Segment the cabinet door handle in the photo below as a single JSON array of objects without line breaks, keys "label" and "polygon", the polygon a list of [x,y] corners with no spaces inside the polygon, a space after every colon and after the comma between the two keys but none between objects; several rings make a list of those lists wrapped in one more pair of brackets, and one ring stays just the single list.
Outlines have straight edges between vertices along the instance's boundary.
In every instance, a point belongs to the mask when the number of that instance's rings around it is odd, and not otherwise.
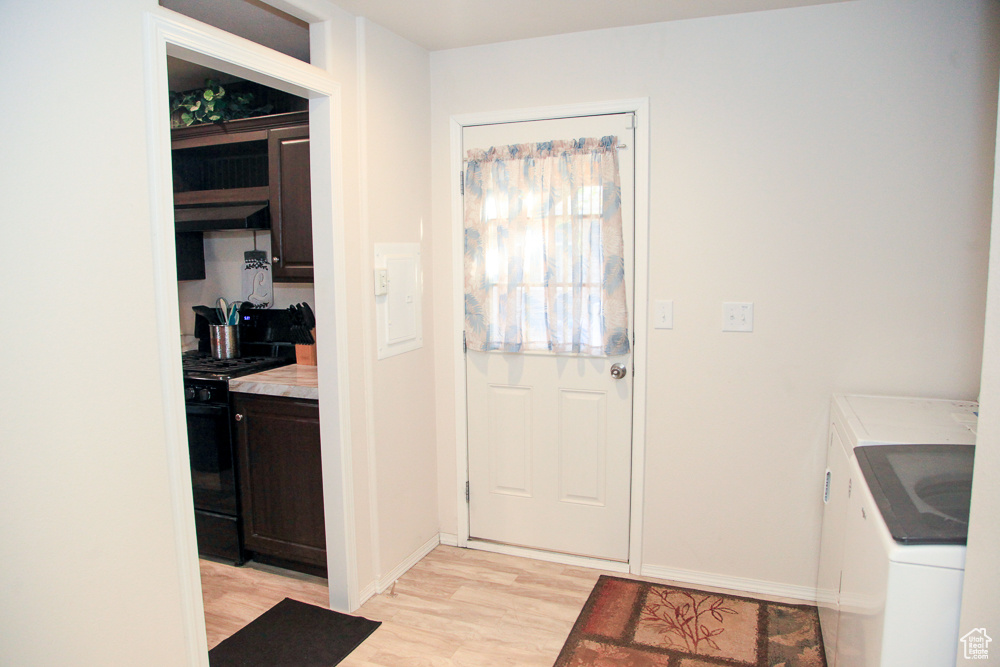
[{"label": "cabinet door handle", "polygon": [[243,415],[239,413],[236,413],[234,419],[235,417],[235,421],[239,422],[242,421],[243,417]]},{"label": "cabinet door handle", "polygon": [[280,257],[276,256],[272,256],[272,264],[276,264],[280,262]]}]

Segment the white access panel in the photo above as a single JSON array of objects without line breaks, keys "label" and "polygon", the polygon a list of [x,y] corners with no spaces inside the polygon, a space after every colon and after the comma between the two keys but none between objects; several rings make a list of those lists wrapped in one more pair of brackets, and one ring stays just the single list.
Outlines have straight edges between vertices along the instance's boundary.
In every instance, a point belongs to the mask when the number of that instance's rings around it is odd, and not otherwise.
[{"label": "white access panel", "polygon": [[377,331],[377,358],[382,359],[420,348],[422,344],[422,271],[419,243],[402,244],[375,244],[375,292]]}]

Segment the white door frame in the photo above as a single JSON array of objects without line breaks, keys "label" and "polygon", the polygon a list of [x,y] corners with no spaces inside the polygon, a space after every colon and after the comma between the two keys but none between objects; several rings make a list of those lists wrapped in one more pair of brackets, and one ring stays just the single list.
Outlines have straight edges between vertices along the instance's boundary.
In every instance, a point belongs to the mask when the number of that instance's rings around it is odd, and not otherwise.
[{"label": "white door frame", "polygon": [[331,10],[308,0],[265,0],[310,23],[311,59],[324,67],[308,64],[158,6],[144,15],[145,96],[155,303],[165,424],[166,460],[168,467],[177,558],[181,581],[180,595],[189,664],[208,667],[207,646],[194,519],[181,368],[177,280],[176,275],[166,55],[170,55],[253,80],[309,99],[313,230],[316,301],[332,307],[317,308],[317,327],[327,332],[318,346],[324,505],[331,608],[350,611],[359,607],[347,373],[337,371],[347,367],[346,286],[342,175],[340,86],[329,74],[332,45]]},{"label": "white door frame", "polygon": [[[648,282],[649,196],[649,121],[648,98],[622,100],[457,115],[450,118],[450,153],[452,204],[453,284],[452,347],[454,351],[456,396],[457,494],[458,545],[616,571],[641,572],[645,435]],[[633,356],[632,455],[629,548],[628,564],[499,545],[469,538],[469,509],[465,493],[468,476],[467,406],[465,357],[463,348],[464,312],[464,265],[463,202],[460,188],[463,170],[462,137],[465,126],[630,112],[635,114],[635,145],[628,148],[635,151],[635,260],[633,319],[634,343]]]}]

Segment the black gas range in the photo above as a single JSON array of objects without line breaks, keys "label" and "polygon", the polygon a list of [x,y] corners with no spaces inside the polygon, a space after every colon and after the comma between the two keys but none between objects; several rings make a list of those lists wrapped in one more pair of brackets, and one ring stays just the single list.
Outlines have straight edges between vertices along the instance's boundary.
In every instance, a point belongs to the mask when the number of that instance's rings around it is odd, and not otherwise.
[{"label": "black gas range", "polygon": [[294,363],[294,359],[274,356],[242,356],[230,359],[216,359],[208,352],[197,350],[182,353],[182,367],[185,380],[219,380],[226,381],[230,379]]},{"label": "black gas range", "polygon": [[275,346],[272,351],[280,356],[253,355],[221,360],[204,351],[186,351],[182,357],[189,448],[198,546],[200,554],[228,560],[240,566],[245,561],[240,516],[238,479],[235,461],[228,380],[291,364],[294,360],[286,346]]}]

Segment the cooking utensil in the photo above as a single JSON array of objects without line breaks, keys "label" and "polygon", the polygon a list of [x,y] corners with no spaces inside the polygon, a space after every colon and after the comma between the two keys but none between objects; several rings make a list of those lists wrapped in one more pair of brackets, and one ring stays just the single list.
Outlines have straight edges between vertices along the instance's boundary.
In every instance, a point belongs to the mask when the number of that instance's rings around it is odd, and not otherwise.
[{"label": "cooking utensil", "polygon": [[219,325],[223,323],[219,319],[217,309],[202,305],[194,306],[191,308],[196,314],[205,318],[210,325]]},{"label": "cooking utensil", "polygon": [[302,344],[313,345],[315,341],[312,334],[312,330],[315,325],[315,318],[311,309],[307,303],[303,302],[298,305],[299,312],[301,320],[302,332]]},{"label": "cooking utensil", "polygon": [[228,325],[228,305],[226,301],[223,297],[220,297],[217,302],[217,308],[219,311],[219,324],[224,325]]},{"label": "cooking utensil", "polygon": [[314,342],[309,329],[305,326],[306,318],[302,304],[293,304],[288,308],[289,318],[289,334],[290,342],[305,345],[313,344]]},{"label": "cooking utensil", "polygon": [[304,317],[304,321],[306,329],[310,331],[316,326],[316,322],[314,313],[308,303],[303,302],[301,305],[303,310]]},{"label": "cooking utensil", "polygon": [[243,303],[242,301],[235,301],[230,304],[224,298],[220,297],[217,302],[217,308],[219,321],[218,324],[229,326],[238,325],[238,315],[240,307]]}]

